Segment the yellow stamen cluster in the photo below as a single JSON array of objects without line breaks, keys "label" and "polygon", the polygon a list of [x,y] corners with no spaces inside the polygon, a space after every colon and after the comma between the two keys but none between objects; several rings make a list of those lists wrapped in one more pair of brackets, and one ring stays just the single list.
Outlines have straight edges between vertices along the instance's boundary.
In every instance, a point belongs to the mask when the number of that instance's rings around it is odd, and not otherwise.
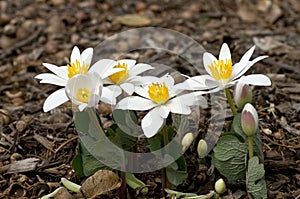
[{"label": "yellow stamen cluster", "polygon": [[88,103],[91,95],[91,91],[86,88],[80,88],[79,90],[78,88],[77,95],[77,99],[82,102],[84,103]]},{"label": "yellow stamen cluster", "polygon": [[232,63],[231,59],[227,59],[225,60],[219,60],[215,61],[210,65],[207,67],[210,69],[212,76],[215,80],[226,80],[230,78],[232,74]]},{"label": "yellow stamen cluster", "polygon": [[160,104],[162,104],[166,102],[169,98],[169,92],[168,88],[165,83],[151,83],[153,84],[148,87],[148,92],[149,96],[153,102]]},{"label": "yellow stamen cluster", "polygon": [[113,83],[114,82],[115,84],[119,84],[124,82],[128,77],[128,71],[127,69],[128,65],[124,63],[123,64],[119,63],[112,68],[123,68],[124,70],[117,72],[109,76],[109,77]]},{"label": "yellow stamen cluster", "polygon": [[68,77],[71,78],[76,75],[79,74],[87,74],[89,66],[89,64],[85,64],[84,61],[82,64],[76,59],[75,63],[70,63],[67,65],[68,69]]}]

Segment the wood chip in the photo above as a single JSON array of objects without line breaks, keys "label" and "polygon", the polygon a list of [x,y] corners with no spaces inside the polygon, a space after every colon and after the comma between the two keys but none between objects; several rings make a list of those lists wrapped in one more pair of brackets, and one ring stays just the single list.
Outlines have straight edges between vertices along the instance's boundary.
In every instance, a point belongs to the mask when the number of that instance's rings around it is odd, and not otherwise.
[{"label": "wood chip", "polygon": [[279,119],[276,120],[282,127],[283,128],[290,133],[296,136],[300,136],[300,131],[294,128],[289,125],[284,117],[281,117],[280,121]]},{"label": "wood chip", "polygon": [[35,158],[28,158],[23,160],[17,161],[12,163],[8,169],[7,174],[23,172],[33,171],[35,170],[38,163],[39,159]]},{"label": "wood chip", "polygon": [[34,134],[33,138],[36,140],[46,148],[52,151],[53,152],[54,152],[52,143],[46,138],[35,133]]}]

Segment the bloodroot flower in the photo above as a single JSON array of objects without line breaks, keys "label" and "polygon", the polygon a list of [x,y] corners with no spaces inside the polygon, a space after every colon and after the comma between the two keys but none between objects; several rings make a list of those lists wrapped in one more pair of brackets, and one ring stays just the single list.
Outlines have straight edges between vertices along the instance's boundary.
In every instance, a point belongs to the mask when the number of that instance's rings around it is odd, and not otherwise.
[{"label": "bloodroot flower", "polygon": [[180,114],[184,114],[186,115],[191,113],[191,110],[189,106],[206,104],[205,98],[200,95],[196,96],[192,93],[182,95],[178,96],[179,92],[174,85],[174,79],[169,75],[165,75],[164,77],[158,78],[153,77],[154,82],[148,83],[144,85],[139,89],[136,90],[136,93],[141,96],[130,96],[123,99],[116,105],[116,109],[131,110],[139,110],[141,111],[150,110],[141,121],[141,125],[144,132],[145,136],[149,138],[155,135],[160,129],[163,125],[170,112]]},{"label": "bloodroot flower", "polygon": [[254,52],[255,46],[250,49],[244,54],[239,62],[233,65],[231,57],[231,53],[227,44],[225,42],[221,48],[218,60],[212,53],[205,52],[203,56],[203,63],[208,75],[203,75],[192,77],[188,79],[183,83],[182,87],[190,87],[190,90],[195,90],[214,89],[214,91],[218,91],[232,86],[239,81],[241,81],[246,84],[258,85],[263,86],[267,86],[271,85],[271,81],[267,76],[260,74],[252,74],[247,76],[243,76],[248,70],[252,66],[257,62],[269,56],[260,56],[251,61],[250,62],[250,58]]},{"label": "bloodroot flower", "polygon": [[82,111],[87,107],[97,107],[98,103],[101,98],[102,92],[102,83],[101,79],[97,74],[93,73],[94,74],[86,74],[88,75],[80,74],[75,76],[71,78],[68,82],[66,86],[66,91],[67,95],[73,104],[77,105],[79,110]]},{"label": "bloodroot flower", "polygon": [[[143,64],[143,63],[136,64],[136,60],[128,59],[124,59],[116,61],[114,60],[108,59],[104,59],[99,61],[98,62],[99,65],[104,65],[109,68],[117,69],[121,69],[121,71],[115,73],[108,76],[103,80],[103,84],[109,84],[111,85],[106,87],[109,88],[115,93],[116,97],[117,96],[121,94],[123,89],[128,95],[132,95],[135,89],[135,87],[141,83],[139,80],[141,78],[138,75],[148,70],[153,69],[153,67],[147,64]],[[91,71],[98,73],[99,73],[98,69],[93,67],[92,66]]]},{"label": "bloodroot flower", "polygon": [[[35,76],[35,78],[40,79],[40,83],[46,83],[64,87],[49,95],[45,101],[43,108],[44,112],[47,112],[55,108],[68,101],[69,99],[66,93],[65,87],[70,79],[78,74],[82,74],[86,75],[95,71],[99,71],[97,72],[102,79],[107,77],[110,75],[124,69],[117,69],[109,68],[109,64],[101,62],[100,63],[96,62],[94,65],[90,67],[93,54],[93,49],[89,48],[85,49],[81,54],[77,46],[75,46],[72,51],[70,59],[70,63],[65,66],[57,66],[52,64],[46,63],[42,64],[53,73],[45,73]],[[104,102],[112,104],[115,104],[116,102],[114,95],[111,90],[104,87],[103,89],[102,96]],[[88,70],[93,67],[93,71]]]}]

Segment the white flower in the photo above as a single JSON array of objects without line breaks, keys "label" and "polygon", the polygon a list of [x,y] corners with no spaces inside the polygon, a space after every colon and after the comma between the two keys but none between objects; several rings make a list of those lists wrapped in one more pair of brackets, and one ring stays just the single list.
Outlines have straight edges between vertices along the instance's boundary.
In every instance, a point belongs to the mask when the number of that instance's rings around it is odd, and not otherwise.
[{"label": "white flower", "polygon": [[66,93],[67,95],[70,99],[73,104],[78,105],[78,107],[80,111],[84,110],[87,107],[96,107],[101,97],[102,91],[102,83],[101,79],[98,75],[98,74],[94,73],[92,74],[90,73],[86,75],[82,74],[80,74],[76,75],[69,80],[66,86]]},{"label": "white flower", "polygon": [[[153,69],[153,67],[147,64],[143,64],[143,63],[136,64],[135,60],[128,59],[124,59],[116,61],[109,59],[106,59],[98,61],[105,63],[107,68],[122,69],[124,70],[117,72],[113,74],[107,75],[107,78],[104,79],[103,84],[113,84],[109,86],[106,87],[111,89],[115,94],[117,96],[121,94],[123,89],[127,94],[131,95],[135,91],[135,87],[141,83],[141,77],[139,76],[138,75],[148,70]],[[93,67],[92,66],[91,71],[98,73],[100,72]]]},{"label": "white flower", "polygon": [[[65,92],[65,88],[69,79],[73,77],[78,74],[86,74],[91,72],[89,70],[93,54],[93,49],[89,48],[85,49],[81,54],[77,46],[75,46],[72,51],[70,59],[70,63],[66,66],[57,66],[52,64],[46,63],[42,64],[53,73],[45,73],[35,76],[35,78],[40,79],[40,83],[46,83],[64,87],[50,94],[46,100],[45,100],[43,108],[44,112],[46,112],[55,108],[68,101],[69,99]],[[112,74],[123,69],[114,69],[106,67],[107,63],[102,63],[104,67],[97,62],[91,67],[95,68],[92,70],[98,70],[98,74],[99,74],[101,78],[105,78]],[[102,97],[104,102],[112,104],[117,103],[113,95],[112,91],[106,88],[103,88]]]},{"label": "white flower", "polygon": [[180,114],[190,114],[191,110],[189,106],[204,104],[206,104],[205,98],[200,95],[195,96],[193,93],[185,94],[180,96],[176,96],[182,91],[177,90],[174,85],[174,80],[169,74],[159,78],[151,78],[157,81],[143,85],[140,89],[136,89],[136,93],[141,96],[130,96],[123,99],[117,104],[116,109],[131,110],[150,110],[141,121],[141,125],[145,135],[147,138],[154,136],[160,129],[163,125],[165,120],[168,116],[170,112]]},{"label": "white flower", "polygon": [[183,83],[182,83],[181,87],[190,87],[190,90],[200,90],[211,89],[215,88],[214,91],[218,91],[232,86],[238,81],[243,83],[248,84],[263,86],[267,86],[271,85],[271,81],[267,76],[260,74],[252,74],[247,76],[243,76],[253,64],[269,56],[260,56],[251,61],[250,60],[256,46],[254,46],[246,52],[238,63],[232,65],[231,54],[228,46],[225,42],[221,48],[218,60],[212,53],[205,52],[203,56],[203,63],[208,75],[203,75],[192,77],[188,79]]}]

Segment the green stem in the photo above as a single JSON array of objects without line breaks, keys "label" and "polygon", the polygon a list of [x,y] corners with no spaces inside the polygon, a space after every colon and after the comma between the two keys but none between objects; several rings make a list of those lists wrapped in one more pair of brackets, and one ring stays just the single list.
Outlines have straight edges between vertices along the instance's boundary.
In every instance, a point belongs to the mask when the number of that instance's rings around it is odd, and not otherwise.
[{"label": "green stem", "polygon": [[[162,176],[162,195],[165,199],[166,198],[166,194],[167,195],[165,191],[165,188],[169,188],[169,183],[167,178],[166,169],[167,168],[163,167],[161,172]],[[169,142],[167,128],[166,124],[163,128],[163,146],[166,146]],[[166,150],[165,153],[166,155]]]},{"label": "green stem", "polygon": [[249,158],[250,160],[253,156],[253,136],[249,136],[248,139],[248,143],[249,147],[248,145],[249,151]]},{"label": "green stem", "polygon": [[237,112],[235,108],[233,100],[231,96],[229,88],[225,88],[225,93],[229,104],[231,109],[234,116],[238,113]]}]

